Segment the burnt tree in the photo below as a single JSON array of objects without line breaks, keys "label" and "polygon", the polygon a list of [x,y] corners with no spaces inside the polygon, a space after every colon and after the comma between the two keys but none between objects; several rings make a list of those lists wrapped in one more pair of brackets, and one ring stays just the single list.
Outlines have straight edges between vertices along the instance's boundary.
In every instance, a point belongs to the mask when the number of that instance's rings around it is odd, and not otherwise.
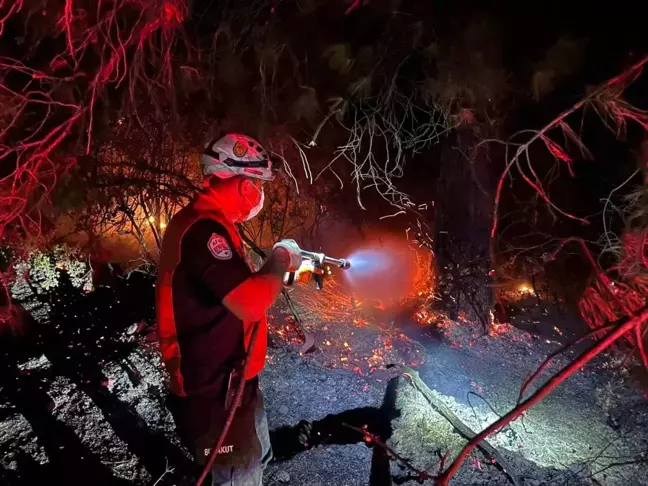
[{"label": "burnt tree", "polygon": [[495,193],[502,154],[492,153],[498,148],[489,145],[487,150],[483,140],[499,138],[513,98],[508,79],[509,75],[504,66],[500,21],[486,14],[477,13],[460,22],[464,29],[453,30],[452,20],[444,34],[449,40],[439,60],[437,76],[444,88],[442,94],[444,98],[457,100],[452,119],[454,128],[440,148],[435,206],[436,210],[436,241],[438,289],[442,297],[442,302],[452,319],[458,318],[460,313],[473,322],[479,322],[487,329],[493,304],[493,298],[490,274],[493,264],[490,260],[490,229],[492,222]]},{"label": "burnt tree", "polygon": [[494,186],[497,182],[487,151],[466,151],[477,143],[475,134],[469,128],[457,132],[442,150],[440,161],[440,172],[437,184],[436,213],[437,269],[439,290],[443,304],[452,319],[457,319],[461,313],[474,322],[480,322],[487,329],[493,304],[493,294],[489,273],[492,267],[489,256],[490,228],[492,220]]}]

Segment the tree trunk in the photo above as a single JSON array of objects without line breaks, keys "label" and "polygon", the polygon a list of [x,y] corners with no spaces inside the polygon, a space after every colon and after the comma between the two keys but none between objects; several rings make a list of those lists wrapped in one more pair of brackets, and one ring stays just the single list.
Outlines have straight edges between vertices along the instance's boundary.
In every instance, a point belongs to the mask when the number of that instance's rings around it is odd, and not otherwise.
[{"label": "tree trunk", "polygon": [[464,316],[473,322],[479,322],[487,331],[493,304],[493,295],[489,273],[492,267],[489,256],[489,243],[495,182],[489,158],[484,149],[475,154],[472,150],[478,141],[473,132],[467,129],[456,134],[455,139],[446,145],[441,154],[440,173],[437,187],[436,212],[436,232],[438,289],[442,298],[442,306],[452,319]]}]

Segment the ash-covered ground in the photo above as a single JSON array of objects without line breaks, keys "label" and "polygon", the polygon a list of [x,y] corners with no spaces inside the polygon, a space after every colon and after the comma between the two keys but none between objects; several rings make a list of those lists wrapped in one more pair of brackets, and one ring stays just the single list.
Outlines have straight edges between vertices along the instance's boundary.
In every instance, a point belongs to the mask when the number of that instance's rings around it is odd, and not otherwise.
[{"label": "ash-covered ground", "polygon": [[[478,432],[515,404],[522,381],[546,356],[568,338],[564,318],[536,309],[515,317],[517,327],[502,327],[493,335],[480,336],[480,329],[464,322],[422,326],[402,316],[368,321],[317,322],[312,316],[304,321],[305,330],[315,338],[315,345],[305,354],[299,354],[301,343],[284,309],[276,311],[267,367],[261,376],[276,458],[267,471],[265,485],[377,485],[414,483],[407,470],[394,461],[389,462],[380,447],[369,447],[355,429],[365,426],[418,468],[434,474],[443,455],[451,460],[465,442],[444,417],[435,412],[420,392],[386,365],[402,364],[416,368],[434,396],[449,407],[466,425]],[[164,405],[165,388],[151,326],[133,326],[126,316],[122,326],[97,322],[91,311],[82,319],[51,324],[54,332],[37,346],[14,352],[3,369],[0,408],[0,485],[60,484],[191,484],[191,464],[174,435],[173,423]],[[501,452],[518,484],[605,485],[648,484],[648,405],[629,365],[607,355],[566,382],[542,403],[488,441]],[[477,451],[464,464],[452,484],[512,484],[505,474]],[[302,419],[313,423],[312,449],[304,450],[296,442],[296,426]],[[559,368],[578,349],[555,361],[549,371]]]}]

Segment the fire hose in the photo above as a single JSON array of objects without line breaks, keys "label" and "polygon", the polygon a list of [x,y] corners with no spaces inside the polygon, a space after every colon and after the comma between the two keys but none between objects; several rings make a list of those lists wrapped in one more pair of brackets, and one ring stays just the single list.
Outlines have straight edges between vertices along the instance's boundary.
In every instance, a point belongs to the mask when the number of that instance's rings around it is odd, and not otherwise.
[{"label": "fire hose", "polygon": [[211,451],[208,459],[195,486],[201,486],[210,472],[219,450],[222,446],[226,436],[233,421],[236,410],[241,404],[246,382],[245,378],[251,362],[249,358],[251,352],[255,345],[260,325],[258,320],[254,325],[245,359],[242,373],[242,377],[237,387],[233,402],[230,406],[224,427]]},{"label": "fire hose", "polygon": [[[256,343],[260,323],[258,320],[254,324],[241,375],[242,376],[235,393],[233,401],[230,406],[223,429],[219,435],[215,445],[212,449],[208,459],[203,468],[200,476],[196,483],[196,486],[201,486],[210,472],[219,450],[222,446],[233,421],[236,411],[241,404],[243,395],[247,381],[245,377],[247,374],[251,361],[249,358]],[[317,271],[313,273],[319,291],[322,287],[324,271],[322,269],[324,264],[332,264],[344,269],[351,267],[347,259],[335,259],[327,256],[322,253],[315,253],[302,250],[302,258],[309,261]],[[262,250],[253,247],[260,255],[265,256]]]}]

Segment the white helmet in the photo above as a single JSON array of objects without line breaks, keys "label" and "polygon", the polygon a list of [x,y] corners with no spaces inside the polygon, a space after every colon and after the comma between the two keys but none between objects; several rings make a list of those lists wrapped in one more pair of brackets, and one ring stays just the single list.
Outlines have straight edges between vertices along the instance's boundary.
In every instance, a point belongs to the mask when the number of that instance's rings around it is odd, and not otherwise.
[{"label": "white helmet", "polygon": [[230,133],[215,142],[208,143],[201,157],[202,170],[205,177],[214,176],[224,179],[240,176],[270,181],[274,178],[271,168],[271,161],[269,155],[259,142],[252,138],[242,134]]}]

